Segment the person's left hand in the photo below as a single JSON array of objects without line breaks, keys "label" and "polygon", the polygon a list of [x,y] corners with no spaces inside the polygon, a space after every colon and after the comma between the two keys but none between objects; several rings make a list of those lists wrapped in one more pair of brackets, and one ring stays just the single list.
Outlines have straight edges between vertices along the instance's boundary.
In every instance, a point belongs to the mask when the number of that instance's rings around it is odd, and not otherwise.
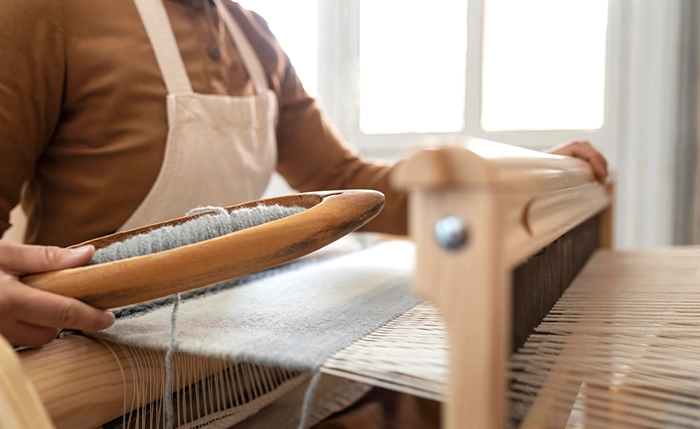
[{"label": "person's left hand", "polygon": [[584,160],[589,163],[594,173],[596,180],[601,183],[604,183],[608,175],[607,166],[607,162],[604,156],[594,147],[587,141],[584,140],[580,141],[573,141],[564,143],[545,151],[552,154],[577,157]]}]

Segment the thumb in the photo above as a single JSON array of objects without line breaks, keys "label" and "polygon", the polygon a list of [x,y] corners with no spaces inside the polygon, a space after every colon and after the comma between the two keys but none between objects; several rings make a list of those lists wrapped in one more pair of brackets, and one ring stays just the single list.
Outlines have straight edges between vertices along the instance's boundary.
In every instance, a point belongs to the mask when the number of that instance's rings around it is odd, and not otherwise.
[{"label": "thumb", "polygon": [[13,275],[21,275],[71,268],[86,264],[92,257],[95,251],[94,246],[90,245],[82,246],[77,248],[67,249],[51,246],[24,245],[0,240],[0,268],[7,273]]}]

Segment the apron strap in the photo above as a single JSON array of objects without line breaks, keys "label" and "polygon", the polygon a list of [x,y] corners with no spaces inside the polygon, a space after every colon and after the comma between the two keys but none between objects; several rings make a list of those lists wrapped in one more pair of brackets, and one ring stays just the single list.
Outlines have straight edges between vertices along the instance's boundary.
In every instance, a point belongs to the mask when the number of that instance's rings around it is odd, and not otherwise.
[{"label": "apron strap", "polygon": [[269,88],[263,66],[249,42],[236,22],[233,18],[230,11],[224,5],[221,0],[214,0],[216,4],[220,16],[223,20],[237,49],[243,63],[253,83],[256,94],[264,94]]},{"label": "apron strap", "polygon": [[164,5],[162,0],[133,0],[136,6],[154,51],[156,59],[165,83],[166,88],[169,94],[194,93],[183,61]]}]

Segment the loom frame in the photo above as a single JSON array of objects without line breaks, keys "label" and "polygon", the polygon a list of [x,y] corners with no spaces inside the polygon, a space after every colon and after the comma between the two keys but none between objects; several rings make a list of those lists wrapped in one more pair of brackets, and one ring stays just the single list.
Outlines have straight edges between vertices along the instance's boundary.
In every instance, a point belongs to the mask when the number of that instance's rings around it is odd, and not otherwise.
[{"label": "loom frame", "polygon": [[[441,147],[420,150],[396,168],[392,177],[394,185],[409,192],[409,231],[417,246],[416,273],[413,288],[421,296],[433,302],[441,312],[447,327],[450,351],[448,393],[443,412],[443,427],[447,429],[500,429],[506,427],[507,405],[507,361],[511,350],[512,302],[512,271],[522,261],[587,219],[602,212],[600,242],[603,247],[612,245],[612,186],[605,187],[596,183],[592,169],[582,160],[539,152],[479,139],[444,141]],[[435,223],[446,216],[457,216],[467,227],[466,246],[455,250],[445,250],[434,238]],[[469,279],[468,287],[463,287],[461,279]]]}]

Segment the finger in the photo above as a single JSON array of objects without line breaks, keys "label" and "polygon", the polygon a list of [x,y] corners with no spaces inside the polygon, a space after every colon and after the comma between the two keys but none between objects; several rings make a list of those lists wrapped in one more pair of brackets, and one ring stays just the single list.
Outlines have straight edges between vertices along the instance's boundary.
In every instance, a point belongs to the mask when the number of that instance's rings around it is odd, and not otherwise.
[{"label": "finger", "polygon": [[30,325],[22,322],[16,322],[5,325],[0,324],[0,330],[8,341],[15,347],[24,346],[39,346],[47,344],[54,340],[60,334],[60,329],[43,327]]},{"label": "finger", "polygon": [[604,183],[608,175],[607,164],[604,159],[600,156],[596,156],[591,159],[590,162],[592,166],[597,179],[600,183]]},{"label": "finger", "polygon": [[608,174],[607,169],[607,163],[602,154],[589,144],[582,144],[580,145],[576,145],[573,149],[573,156],[578,157],[587,161],[593,170],[596,180],[602,183],[604,182]]},{"label": "finger", "polygon": [[573,152],[580,146],[584,144],[588,144],[588,141],[571,141],[562,143],[551,148],[546,152],[553,154],[567,156],[573,156]]},{"label": "finger", "polygon": [[607,170],[602,161],[596,158],[590,158],[589,163],[593,170],[596,180],[602,184],[605,183],[607,176]]},{"label": "finger", "polygon": [[51,246],[46,246],[26,245],[14,243],[8,241],[0,240],[0,268],[8,274],[17,275],[50,271],[80,266],[85,264],[91,259],[95,250],[93,245],[83,246],[72,249],[67,249]]},{"label": "finger", "polygon": [[586,160],[590,166],[593,171],[595,179],[600,183],[604,183],[607,177],[607,170],[603,162],[597,156],[585,154],[576,155],[575,156]]},{"label": "finger", "polygon": [[115,322],[114,314],[108,311],[97,309],[75,299],[39,290],[16,281],[2,286],[6,294],[6,299],[16,319],[31,325],[52,328],[67,328],[88,331],[96,331],[108,328]]},{"label": "finger", "polygon": [[571,156],[586,160],[592,168],[595,178],[599,182],[604,183],[608,175],[607,168],[607,162],[601,153],[587,141],[575,141],[557,147],[552,150],[552,153]]}]

